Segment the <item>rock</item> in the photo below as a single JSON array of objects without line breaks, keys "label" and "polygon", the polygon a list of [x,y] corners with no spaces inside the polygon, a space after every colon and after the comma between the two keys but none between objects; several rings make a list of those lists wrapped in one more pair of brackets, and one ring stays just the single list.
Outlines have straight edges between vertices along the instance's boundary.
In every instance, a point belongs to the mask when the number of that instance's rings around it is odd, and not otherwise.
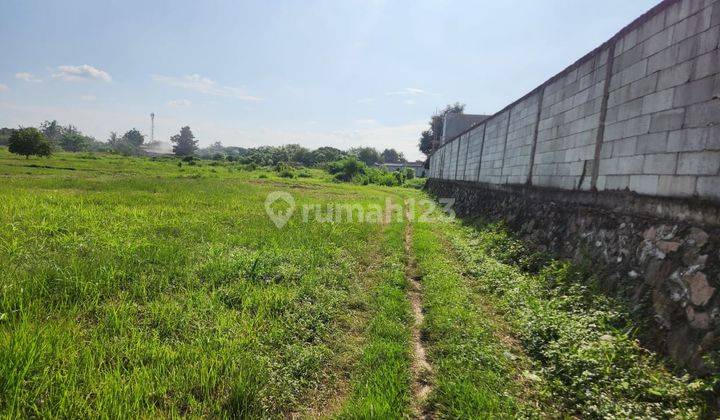
[{"label": "rock", "polygon": [[688,295],[688,291],[685,285],[681,279],[680,273],[677,270],[669,276],[668,287],[670,294],[670,299],[676,302],[686,301]]},{"label": "rock", "polygon": [[690,232],[687,239],[688,244],[698,247],[703,247],[707,243],[709,236],[706,232],[698,228],[694,227],[690,229]]},{"label": "rock", "polygon": [[643,232],[643,237],[645,240],[652,241],[656,239],[656,227],[652,226]]},{"label": "rock", "polygon": [[689,286],[690,292],[690,299],[693,304],[699,306],[705,305],[711,298],[715,292],[715,288],[711,287],[708,282],[705,274],[701,272],[696,272],[687,278],[686,280]]},{"label": "rock", "polygon": [[679,248],[681,244],[679,242],[663,241],[665,240],[661,241],[658,241],[656,245],[659,250],[666,254],[673,252],[676,252]]},{"label": "rock", "polygon": [[686,309],[686,314],[691,326],[696,329],[705,330],[709,329],[711,321],[709,314],[706,312],[701,312],[695,311],[692,307],[688,306]]}]

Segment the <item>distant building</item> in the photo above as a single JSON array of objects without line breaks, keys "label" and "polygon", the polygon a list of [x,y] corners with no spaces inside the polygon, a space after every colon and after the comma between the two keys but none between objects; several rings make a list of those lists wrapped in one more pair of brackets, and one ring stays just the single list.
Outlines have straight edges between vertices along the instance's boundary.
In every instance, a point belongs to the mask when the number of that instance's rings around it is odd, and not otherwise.
[{"label": "distant building", "polygon": [[444,116],[443,129],[441,140],[441,145],[446,143],[449,140],[473,126],[481,123],[490,117],[490,115],[466,114],[449,113]]},{"label": "distant building", "polygon": [[414,172],[416,177],[420,178],[426,176],[426,170],[424,167],[424,162],[420,161],[415,162],[395,163],[380,163],[376,164],[377,167],[381,167],[389,171],[394,171],[401,170],[407,168],[411,168]]}]

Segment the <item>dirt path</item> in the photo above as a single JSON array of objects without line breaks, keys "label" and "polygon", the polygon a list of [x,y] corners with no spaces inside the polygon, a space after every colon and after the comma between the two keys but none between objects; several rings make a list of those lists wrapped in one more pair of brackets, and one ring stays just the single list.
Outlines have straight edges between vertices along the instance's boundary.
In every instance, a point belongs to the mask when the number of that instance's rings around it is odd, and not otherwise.
[{"label": "dirt path", "polygon": [[406,222],[404,238],[405,258],[406,263],[405,274],[410,284],[408,295],[415,320],[412,329],[412,339],[413,357],[412,366],[413,382],[412,386],[413,396],[412,408],[416,418],[433,418],[426,404],[426,400],[432,389],[431,381],[432,367],[427,359],[421,333],[421,328],[424,317],[422,306],[422,288],[421,279],[414,254],[412,245],[413,231],[407,203],[405,203],[406,215]]}]

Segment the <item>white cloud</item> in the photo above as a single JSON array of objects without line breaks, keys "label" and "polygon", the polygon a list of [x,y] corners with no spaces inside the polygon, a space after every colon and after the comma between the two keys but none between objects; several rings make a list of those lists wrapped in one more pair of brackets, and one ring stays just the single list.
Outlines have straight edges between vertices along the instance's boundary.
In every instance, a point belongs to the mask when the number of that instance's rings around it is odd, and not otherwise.
[{"label": "white cloud", "polygon": [[416,88],[405,88],[399,91],[386,92],[386,95],[391,96],[418,96],[425,95],[429,94],[429,93],[422,89]]},{"label": "white cloud", "polygon": [[367,98],[362,98],[357,100],[357,103],[365,104],[367,103],[371,103],[375,101],[375,99],[373,98],[369,98],[369,97]]},{"label": "white cloud", "polygon": [[372,125],[377,124],[377,120],[370,118],[365,118],[363,119],[356,119],[355,122],[356,124],[363,125]]},{"label": "white cloud", "polygon": [[221,85],[210,79],[196,74],[179,77],[156,75],[152,76],[154,81],[164,84],[189,90],[195,91],[200,93],[214,96],[227,97],[248,101],[259,101],[263,99],[261,98],[247,94],[244,90],[240,88]]},{"label": "white cloud", "polygon": [[166,103],[166,105],[170,107],[177,108],[189,107],[192,103],[188,100],[184,99],[180,99],[176,100],[171,100]]},{"label": "white cloud", "polygon": [[411,106],[416,104],[415,100],[407,99],[403,101],[403,104]]},{"label": "white cloud", "polygon": [[0,92],[9,90],[8,86],[0,83]]},{"label": "white cloud", "polygon": [[26,82],[37,83],[42,82],[42,80],[38,78],[34,75],[32,73],[24,72],[19,72],[15,74],[15,78]]},{"label": "white cloud", "polygon": [[70,82],[81,81],[94,80],[108,82],[112,80],[111,76],[106,72],[86,64],[79,66],[64,65],[58,67],[59,72],[52,74],[52,78]]},{"label": "white cloud", "polygon": [[96,96],[89,94],[87,95],[82,95],[80,98],[81,100],[86,101],[94,101],[97,99]]}]

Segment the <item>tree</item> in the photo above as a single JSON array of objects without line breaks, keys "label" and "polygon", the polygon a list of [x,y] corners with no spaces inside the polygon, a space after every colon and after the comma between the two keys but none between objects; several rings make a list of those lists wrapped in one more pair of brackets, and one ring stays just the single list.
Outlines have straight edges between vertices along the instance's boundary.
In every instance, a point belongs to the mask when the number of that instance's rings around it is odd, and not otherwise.
[{"label": "tree", "polygon": [[371,166],[382,161],[380,154],[377,150],[371,147],[361,147],[359,148],[354,148],[350,150],[350,154],[355,155],[357,159],[365,163],[366,165]]},{"label": "tree", "polygon": [[171,137],[170,141],[176,145],[173,147],[173,151],[176,156],[192,156],[198,148],[198,141],[194,137],[189,126],[184,126],[186,127],[182,127],[180,133]]},{"label": "tree", "polygon": [[337,161],[344,158],[347,154],[343,151],[339,149],[331,147],[321,147],[317,149],[312,152],[314,161],[319,164],[333,162]]},{"label": "tree", "polygon": [[382,161],[385,163],[401,163],[406,161],[402,153],[397,152],[396,150],[391,148],[392,149],[385,149],[381,154]]},{"label": "tree", "polygon": [[463,114],[464,112],[465,105],[458,102],[454,104],[448,104],[445,108],[431,116],[431,119],[429,123],[430,129],[422,132],[419,142],[419,148],[422,153],[429,155],[434,151],[434,149],[439,142],[443,132],[444,120],[445,115],[450,113]]},{"label": "tree", "polygon": [[75,152],[83,151],[88,149],[90,145],[90,139],[88,137],[84,136],[78,132],[67,132],[61,137],[60,141],[60,145],[64,151]]},{"label": "tree", "polygon": [[139,147],[144,143],[145,137],[144,135],[140,133],[137,129],[133,128],[125,133],[122,138],[126,142],[131,145],[135,147]]},{"label": "tree", "polygon": [[63,135],[64,130],[62,126],[55,120],[51,121],[46,121],[40,124],[40,130],[45,137],[54,143],[58,143]]},{"label": "tree", "polygon": [[7,145],[10,137],[16,131],[15,129],[7,128],[0,128],[0,145]]},{"label": "tree", "polygon": [[22,128],[15,131],[11,136],[9,140],[8,147],[10,152],[25,156],[27,160],[31,155],[42,156],[50,156],[52,152],[52,146],[48,139],[38,130],[34,128]]}]

